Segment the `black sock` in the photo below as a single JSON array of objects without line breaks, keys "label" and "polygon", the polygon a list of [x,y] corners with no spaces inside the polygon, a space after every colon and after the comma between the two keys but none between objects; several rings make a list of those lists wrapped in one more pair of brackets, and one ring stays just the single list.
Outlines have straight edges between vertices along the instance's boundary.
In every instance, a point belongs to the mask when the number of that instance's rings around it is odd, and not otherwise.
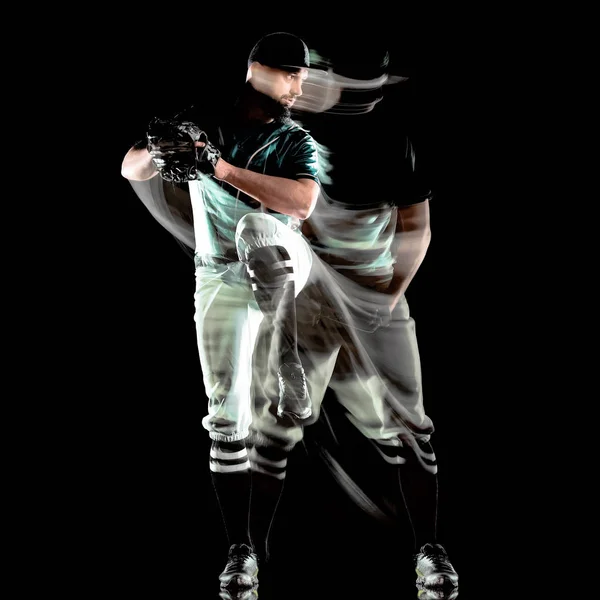
[{"label": "black sock", "polygon": [[252,469],[252,488],[250,510],[250,525],[252,542],[258,554],[268,561],[269,554],[269,539],[275,515],[283,490],[286,471],[288,453],[277,447],[254,447],[250,453]]},{"label": "black sock", "polygon": [[438,497],[437,480],[437,464],[431,444],[413,441],[414,447],[408,441],[396,439],[376,440],[375,445],[380,454],[389,465],[391,480],[389,499],[391,511],[397,519],[407,517],[412,530],[416,552],[427,542],[431,543],[435,542],[436,534]]},{"label": "black sock", "polygon": [[230,545],[243,543],[251,545],[248,528],[248,521],[251,483],[250,466],[244,440],[234,442],[223,442],[213,441],[210,452],[210,465],[212,481],[221,510],[227,537]]},{"label": "black sock", "polygon": [[256,301],[266,319],[270,320],[274,334],[273,339],[278,345],[278,355],[281,359],[281,363],[300,363],[297,347],[297,333],[294,272],[289,254],[285,248],[281,246],[256,248],[248,254],[248,262],[247,269],[250,276]]},{"label": "black sock", "polygon": [[417,551],[426,543],[434,543],[436,539],[438,496],[437,465],[434,452],[430,442],[416,444],[416,449],[405,447],[406,451],[404,455],[406,462],[400,465],[398,474],[401,492],[414,534],[415,550]]}]

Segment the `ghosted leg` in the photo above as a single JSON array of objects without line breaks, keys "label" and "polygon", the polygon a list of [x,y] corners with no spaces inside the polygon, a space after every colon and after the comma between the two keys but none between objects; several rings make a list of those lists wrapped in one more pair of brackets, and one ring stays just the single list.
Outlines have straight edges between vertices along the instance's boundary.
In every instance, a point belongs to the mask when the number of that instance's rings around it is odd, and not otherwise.
[{"label": "ghosted leg", "polygon": [[369,478],[370,493],[385,497],[384,503],[391,504],[391,512],[398,516],[406,514],[413,530],[415,550],[436,539],[438,488],[436,459],[430,441],[434,429],[431,419],[426,415],[423,404],[420,361],[414,323],[409,313],[407,302],[403,296],[396,306],[389,324],[372,332],[359,332],[351,343],[343,347],[330,385],[346,412],[346,416],[359,431],[368,438],[383,461],[378,468],[382,471],[382,480]]},{"label": "ghosted leg", "polygon": [[239,258],[246,264],[256,302],[272,331],[270,357],[274,357],[275,366],[279,380],[279,414],[299,419],[307,419],[312,411],[303,368],[298,354],[295,298],[304,285],[311,262],[310,256],[301,237],[272,216],[263,214],[248,214],[239,221],[236,233],[236,241]]}]

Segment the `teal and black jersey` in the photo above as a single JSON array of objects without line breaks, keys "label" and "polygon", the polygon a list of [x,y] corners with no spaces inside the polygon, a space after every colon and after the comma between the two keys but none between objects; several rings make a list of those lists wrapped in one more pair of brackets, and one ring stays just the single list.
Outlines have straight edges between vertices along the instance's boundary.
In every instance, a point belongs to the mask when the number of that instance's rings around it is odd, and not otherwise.
[{"label": "teal and black jersey", "polygon": [[[309,178],[319,182],[318,173],[319,168],[316,144],[311,136],[296,123],[288,119],[244,129],[228,130],[226,123],[212,131],[208,138],[222,149],[222,158],[235,166],[266,175],[291,179]],[[192,205],[197,256],[209,260],[215,257],[232,259],[235,255],[235,233],[238,222],[245,215],[251,212],[267,212],[293,229],[299,229],[300,221],[296,218],[269,210],[252,198],[228,184],[203,175],[198,181],[189,181],[189,187]]]},{"label": "teal and black jersey", "polygon": [[306,115],[303,121],[318,141],[318,148],[325,153],[320,162],[327,175],[321,178],[321,196],[314,211],[304,225],[303,230],[316,254],[325,262],[343,274],[365,285],[385,285],[392,277],[396,253],[399,211],[409,206],[429,201],[433,195],[426,176],[417,160],[413,144],[403,128],[392,96],[381,102],[370,112],[354,114],[346,110],[351,105],[340,102],[337,111],[310,116]]},{"label": "teal and black jersey", "polygon": [[[283,122],[274,122],[250,129],[239,130],[229,135],[230,139],[223,139],[223,129],[218,129],[223,145],[222,157],[228,162],[239,167],[263,174],[290,179],[310,178],[318,182],[318,160],[315,142],[307,132],[290,119]],[[222,187],[241,200],[254,207],[258,206],[257,202],[225,183]]]}]

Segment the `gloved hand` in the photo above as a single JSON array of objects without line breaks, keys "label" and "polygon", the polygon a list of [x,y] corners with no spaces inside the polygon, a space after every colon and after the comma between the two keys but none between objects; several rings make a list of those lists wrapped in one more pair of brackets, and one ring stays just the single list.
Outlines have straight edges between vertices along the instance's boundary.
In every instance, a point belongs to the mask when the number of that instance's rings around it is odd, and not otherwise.
[{"label": "gloved hand", "polygon": [[[205,132],[192,122],[155,118],[149,123],[147,137],[147,149],[161,177],[166,180],[179,183],[197,179],[199,173],[213,175],[218,160],[221,154],[218,148],[210,143]],[[197,148],[194,142],[201,142],[205,145]]]}]

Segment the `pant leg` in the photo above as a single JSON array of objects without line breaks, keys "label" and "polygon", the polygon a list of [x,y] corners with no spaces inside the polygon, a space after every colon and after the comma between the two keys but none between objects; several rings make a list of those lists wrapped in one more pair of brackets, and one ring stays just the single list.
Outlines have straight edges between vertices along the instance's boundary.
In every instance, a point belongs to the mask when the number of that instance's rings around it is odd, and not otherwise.
[{"label": "pant leg", "polygon": [[242,217],[238,223],[236,231],[236,245],[241,262],[247,263],[249,253],[258,248],[273,246],[281,246],[286,249],[291,259],[295,277],[295,292],[296,298],[309,279],[312,263],[312,252],[307,242],[299,232],[291,229],[273,216],[263,213],[250,213]]},{"label": "pant leg", "polygon": [[208,413],[202,422],[211,439],[221,441],[235,441],[247,437],[252,416],[251,409],[252,354],[263,314],[249,306],[253,298],[252,292],[239,263],[233,263],[228,267],[198,267],[196,271],[195,316],[198,347],[206,394],[208,398]]},{"label": "pant leg", "polygon": [[[276,444],[289,452],[303,437],[303,427],[309,426],[318,420],[323,399],[334,369],[342,341],[342,337],[337,324],[332,322],[324,323],[319,319],[322,308],[322,293],[317,285],[309,282],[296,298],[298,337],[298,353],[305,372],[305,376],[313,410],[313,414],[299,426],[290,419],[277,417],[277,410],[279,387],[276,371],[265,361],[259,364],[255,361],[253,387],[253,414],[252,433],[253,443],[260,445]],[[256,357],[268,352],[270,345],[268,328],[261,328],[255,352]]]},{"label": "pant leg", "polygon": [[408,304],[404,295],[397,304],[387,325],[380,327],[371,333],[360,331],[355,332],[357,344],[361,345],[361,353],[342,351],[330,385],[337,395],[339,400],[349,412],[349,418],[358,429],[369,438],[382,440],[395,438],[412,439],[427,442],[434,430],[433,422],[425,413],[423,400],[420,359],[414,321],[410,316]]}]

